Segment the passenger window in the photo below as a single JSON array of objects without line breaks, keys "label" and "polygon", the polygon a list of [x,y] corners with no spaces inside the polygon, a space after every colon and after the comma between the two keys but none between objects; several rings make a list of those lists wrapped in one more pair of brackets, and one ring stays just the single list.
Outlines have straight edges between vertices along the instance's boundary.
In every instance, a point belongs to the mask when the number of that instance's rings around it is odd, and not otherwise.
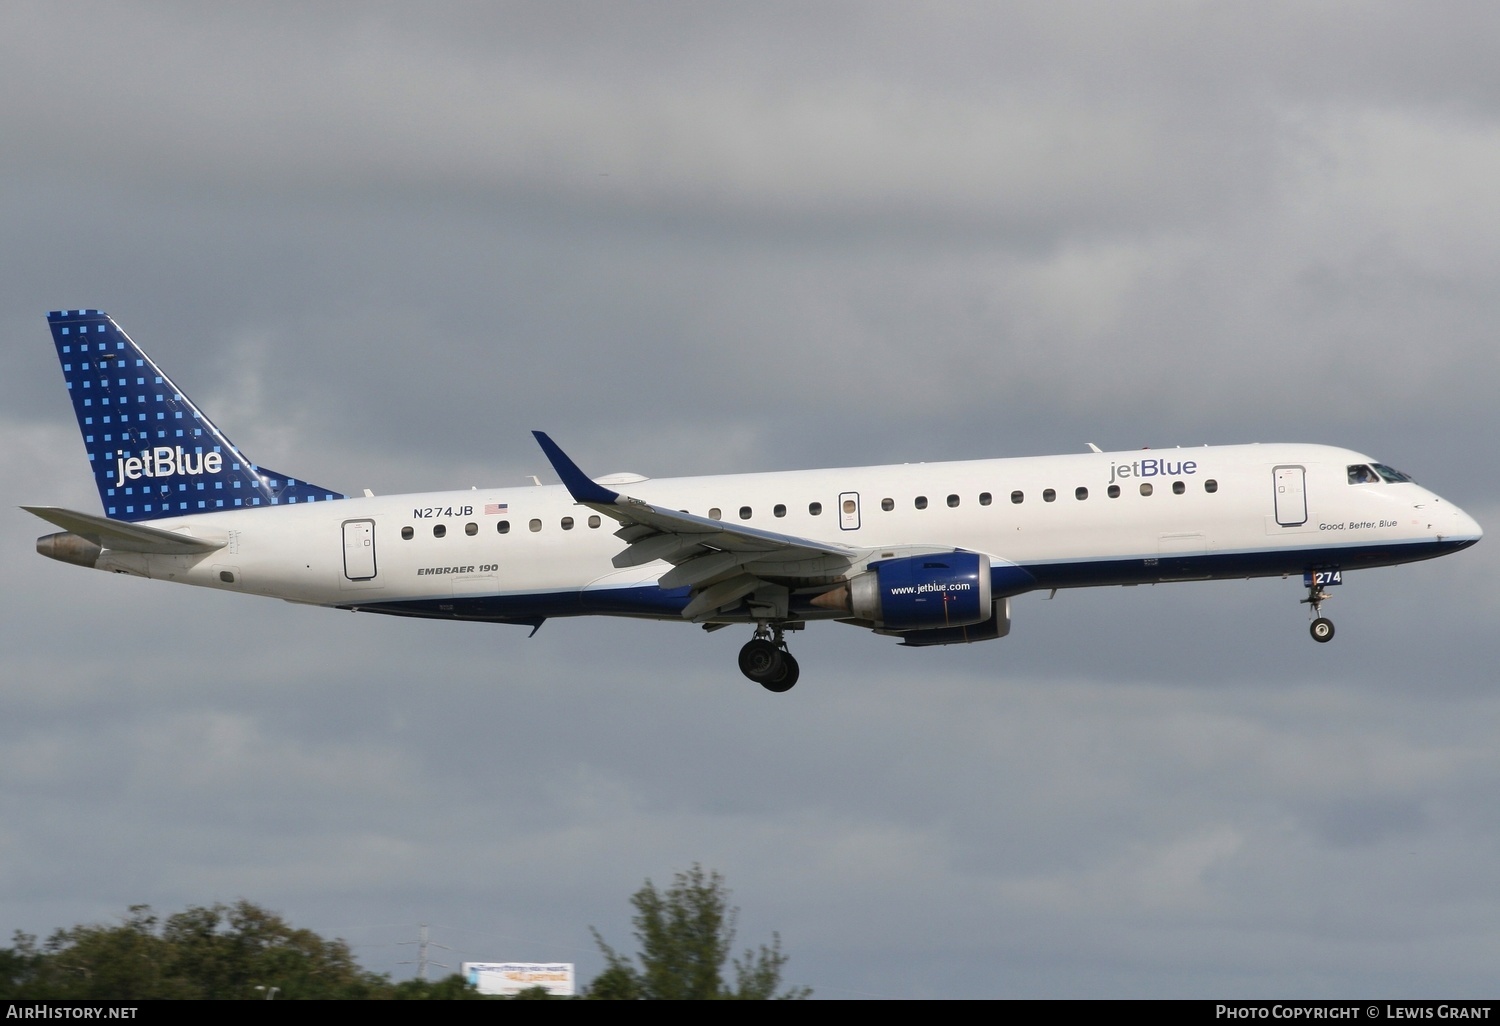
[{"label": "passenger window", "polygon": [[960,497],[956,494],[950,494],[947,498],[947,504],[950,508],[954,508],[958,507],[960,503]]},{"label": "passenger window", "polygon": [[502,520],[497,523],[497,532],[501,534],[505,534],[509,532],[511,526],[509,520]]},{"label": "passenger window", "polygon": [[783,504],[776,504],[773,509],[773,515],[778,518],[782,518],[786,516],[786,506]]},{"label": "passenger window", "polygon": [[1080,501],[1088,499],[1088,489],[1085,487],[1079,487],[1075,489],[1075,498]]},{"label": "passenger window", "polygon": [[1184,494],[1185,490],[1185,482],[1178,480],[1173,482],[1172,487],[1174,494]]},{"label": "passenger window", "polygon": [[988,492],[982,492],[979,496],[979,504],[982,506],[989,506],[992,502],[992,495]]},{"label": "passenger window", "polygon": [[601,518],[597,515],[591,515],[588,519],[588,526],[592,529],[596,529],[600,527],[601,523]]},{"label": "passenger window", "polygon": [[542,531],[542,521],[539,519],[530,519],[528,526],[530,531],[534,533]]},{"label": "passenger window", "polygon": [[561,528],[566,531],[571,530],[574,526],[574,518],[569,516],[567,517],[563,517],[561,521]]},{"label": "passenger window", "polygon": [[465,525],[465,531],[466,535],[471,536],[477,535],[478,529],[478,523],[470,522]]},{"label": "passenger window", "polygon": [[813,502],[809,504],[808,510],[810,515],[815,516],[821,515],[822,511],[822,504],[818,502]]},{"label": "passenger window", "polygon": [[1216,479],[1209,479],[1204,482],[1205,491],[1209,493],[1216,493],[1218,486]]},{"label": "passenger window", "polygon": [[844,499],[841,506],[842,512],[847,515],[853,515],[856,511],[857,507],[854,499]]},{"label": "passenger window", "polygon": [[1109,498],[1117,498],[1121,495],[1120,486],[1111,484],[1113,485],[1108,486],[1107,493]]},{"label": "passenger window", "polygon": [[414,536],[414,531],[412,527],[406,526],[401,529],[401,536],[403,540],[411,540]]},{"label": "passenger window", "polygon": [[742,506],[739,510],[739,517],[743,520],[747,520],[751,518],[752,514],[752,508],[748,506]]},{"label": "passenger window", "polygon": [[1021,504],[1024,500],[1024,492],[1017,490],[1011,493],[1011,500],[1013,504]]},{"label": "passenger window", "polygon": [[443,538],[446,534],[446,525],[439,524],[434,526],[433,531],[434,538]]},{"label": "passenger window", "polygon": [[892,511],[894,508],[894,500],[888,497],[881,500],[881,509],[884,511]]},{"label": "passenger window", "polygon": [[917,496],[914,503],[916,509],[921,510],[926,508],[928,504],[927,496]]},{"label": "passenger window", "polygon": [[1056,493],[1054,489],[1049,488],[1044,490],[1043,495],[1043,500],[1046,502],[1053,502],[1056,498]]},{"label": "passenger window", "polygon": [[722,511],[718,508],[709,508],[708,515],[710,519],[718,520],[722,518]]},{"label": "passenger window", "polygon": [[1143,496],[1150,496],[1153,491],[1153,486],[1149,483],[1142,483],[1140,486],[1140,494]]}]

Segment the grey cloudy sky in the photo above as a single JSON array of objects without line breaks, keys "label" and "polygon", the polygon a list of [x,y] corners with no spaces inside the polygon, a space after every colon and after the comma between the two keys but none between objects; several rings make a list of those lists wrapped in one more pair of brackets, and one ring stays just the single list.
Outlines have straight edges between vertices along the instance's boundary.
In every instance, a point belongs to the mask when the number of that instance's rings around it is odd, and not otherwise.
[{"label": "grey cloudy sky", "polygon": [[698,861],[727,875],[749,945],[780,931],[795,981],[825,997],[1492,996],[1500,942],[1500,703],[1494,688],[1500,569],[1493,540],[1449,560],[1353,575],[1328,608],[1340,631],[1328,647],[1309,641],[1297,581],[1230,582],[1022,597],[1005,641],[920,652],[835,624],[796,637],[802,684],[769,696],[733,669],[740,635],[669,624],[552,620],[540,631],[359,616],[90,573],[38,558],[24,502],[98,508],[42,315],[60,306],[106,308],[255,459],[332,487],[388,493],[552,478],[527,431],[546,428],[591,471],[676,475],[1245,441],[1317,441],[1370,451],[1495,525],[1500,237],[1500,8],[1480,3],[861,4],[5,4],[0,12],[0,375],[0,576],[0,931],[32,931],[243,896],[352,943],[367,967],[407,975],[419,922],[458,960],[573,960],[586,980],[602,967],[587,927],[628,946],[630,892]]}]

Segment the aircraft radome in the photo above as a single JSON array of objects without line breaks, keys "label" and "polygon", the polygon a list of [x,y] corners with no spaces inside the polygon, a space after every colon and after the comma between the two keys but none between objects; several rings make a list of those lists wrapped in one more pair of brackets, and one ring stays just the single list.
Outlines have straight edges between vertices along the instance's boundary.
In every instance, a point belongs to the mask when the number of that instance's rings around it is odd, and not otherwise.
[{"label": "aircraft radome", "polygon": [[1034,590],[1289,575],[1302,579],[1314,640],[1328,642],[1335,631],[1320,606],[1349,571],[1431,558],[1469,547],[1483,535],[1474,518],[1395,469],[1351,450],[1312,444],[1256,444],[1038,457],[667,479],[621,474],[591,479],[543,432],[534,435],[563,483],[393,496],[351,496],[252,463],[103,311],[69,310],[49,314],[50,327],[103,505],[103,516],[52,507],[24,507],[62,530],[37,540],[43,556],[106,571],[358,611],[539,626],[549,617],[601,615],[685,621],[713,630],[740,624],[754,632],[738,653],[741,672],[771,691],[787,691],[800,675],[784,637],[814,621],[835,620],[923,646],[987,641],[1010,632],[1009,598]]}]

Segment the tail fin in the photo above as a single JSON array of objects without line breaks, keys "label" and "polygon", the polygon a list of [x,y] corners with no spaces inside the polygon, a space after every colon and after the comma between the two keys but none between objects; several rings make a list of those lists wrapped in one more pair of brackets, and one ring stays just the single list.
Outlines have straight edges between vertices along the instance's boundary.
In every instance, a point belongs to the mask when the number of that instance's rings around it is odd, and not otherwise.
[{"label": "tail fin", "polygon": [[105,512],[110,519],[132,522],[185,514],[247,507],[343,499],[347,496],[252,464],[104,312],[95,310],[49,312],[48,320]]}]

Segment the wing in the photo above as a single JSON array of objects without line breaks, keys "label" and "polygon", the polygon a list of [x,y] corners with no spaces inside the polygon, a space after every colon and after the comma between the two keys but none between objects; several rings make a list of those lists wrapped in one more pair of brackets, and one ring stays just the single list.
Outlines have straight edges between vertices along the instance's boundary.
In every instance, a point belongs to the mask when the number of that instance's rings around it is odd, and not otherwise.
[{"label": "wing", "polygon": [[749,597],[752,611],[767,618],[786,618],[790,592],[800,587],[826,586],[845,574],[863,553],[860,549],[740,526],[657,506],[613,491],[590,479],[545,433],[535,430],[534,435],[575,501],[618,521],[623,526],[614,533],[627,545],[611,562],[619,569],[661,560],[673,565],[658,581],[663,588],[691,587],[692,592],[683,617],[703,621]]}]

